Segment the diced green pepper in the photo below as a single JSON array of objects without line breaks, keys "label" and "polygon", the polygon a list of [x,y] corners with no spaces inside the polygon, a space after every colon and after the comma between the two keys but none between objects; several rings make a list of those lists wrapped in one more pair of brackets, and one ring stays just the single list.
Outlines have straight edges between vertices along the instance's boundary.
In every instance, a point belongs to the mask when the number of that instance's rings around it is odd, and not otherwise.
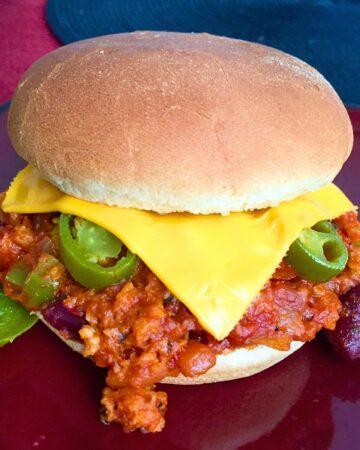
[{"label": "diced green pepper", "polygon": [[38,308],[45,303],[53,300],[55,295],[56,289],[59,283],[59,281],[51,277],[50,272],[59,262],[56,258],[51,255],[44,255],[40,258],[36,267],[30,272],[26,278],[23,289],[23,293],[26,295],[28,301],[27,304],[32,308]]},{"label": "diced green pepper", "polygon": [[33,326],[38,320],[37,316],[29,313],[21,304],[12,300],[1,291],[0,292],[0,346],[10,342]]},{"label": "diced green pepper", "polygon": [[[71,226],[72,216],[61,214],[59,222],[59,246],[61,259],[72,276],[77,282],[86,287],[100,290],[106,287],[117,283],[132,276],[136,268],[138,260],[136,256],[129,251],[112,266],[105,267],[97,263],[107,259],[118,255],[121,249],[122,244],[115,236],[98,226],[81,219],[81,225],[76,225],[76,218],[74,230]],[[80,238],[77,234],[80,229]]]},{"label": "diced green pepper", "polygon": [[314,282],[326,282],[343,271],[346,265],[348,258],[348,253],[345,244],[333,225],[327,221],[321,221],[311,228],[303,230],[291,246],[285,259],[295,270],[298,274],[307,280]]},{"label": "diced green pepper", "polygon": [[14,264],[6,275],[5,280],[9,282],[18,287],[23,287],[27,276],[30,270],[28,266],[22,262],[21,261]]}]

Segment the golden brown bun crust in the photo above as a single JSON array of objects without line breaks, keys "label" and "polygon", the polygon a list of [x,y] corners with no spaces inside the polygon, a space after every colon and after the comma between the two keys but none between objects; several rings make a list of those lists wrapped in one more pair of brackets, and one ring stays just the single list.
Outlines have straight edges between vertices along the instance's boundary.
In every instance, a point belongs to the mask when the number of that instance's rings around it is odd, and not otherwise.
[{"label": "golden brown bun crust", "polygon": [[[180,375],[177,377],[168,377],[161,381],[161,383],[186,385],[201,384],[225,381],[241,378],[253,375],[266,369],[279,362],[301,347],[303,342],[292,342],[290,350],[286,351],[281,351],[260,345],[251,349],[241,348],[231,352],[217,356],[217,361],[216,365],[203,375],[195,378],[191,378]],[[51,326],[44,318],[41,313],[36,313],[40,320],[48,327],[66,344],[73,350],[81,354],[83,349],[82,343],[71,339],[65,339],[58,330]]]},{"label": "golden brown bun crust", "polygon": [[9,116],[9,133],[13,146],[20,155],[39,169],[43,176],[66,193],[88,200],[161,212],[184,211],[195,213],[227,212],[270,206],[312,190],[332,181],[351,151],[353,138],[351,125],[346,110],[332,87],[316,70],[296,58],[262,45],[205,34],[190,34],[155,32],[139,32],[101,37],[71,44],[48,54],[31,66],[22,80],[12,101]]}]

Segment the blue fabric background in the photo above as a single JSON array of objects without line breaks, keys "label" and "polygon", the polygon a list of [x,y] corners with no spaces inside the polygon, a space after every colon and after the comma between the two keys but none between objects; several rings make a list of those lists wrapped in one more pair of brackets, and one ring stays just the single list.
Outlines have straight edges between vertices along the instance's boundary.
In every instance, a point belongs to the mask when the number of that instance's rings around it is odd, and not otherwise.
[{"label": "blue fabric background", "polygon": [[64,44],[90,37],[106,34],[139,30],[171,30],[189,32],[206,32],[249,40],[266,44],[280,49],[299,57],[317,68],[335,87],[344,101],[349,105],[360,105],[360,0],[194,0],[48,0],[46,13],[48,22],[54,33]]}]

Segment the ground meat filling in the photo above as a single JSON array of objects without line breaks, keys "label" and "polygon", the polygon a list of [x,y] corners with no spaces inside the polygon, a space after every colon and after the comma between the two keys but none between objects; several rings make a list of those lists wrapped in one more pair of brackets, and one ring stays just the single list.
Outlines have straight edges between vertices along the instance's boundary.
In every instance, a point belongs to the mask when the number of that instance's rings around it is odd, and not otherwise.
[{"label": "ground meat filling", "polygon": [[[204,373],[216,364],[216,354],[242,346],[265,345],[282,350],[288,349],[292,340],[307,341],[312,340],[321,328],[333,329],[338,318],[341,306],[338,296],[360,283],[360,225],[354,213],[347,213],[334,222],[348,247],[350,258],[344,273],[325,284],[313,284],[299,278],[293,270],[283,262],[228,337],[222,341],[217,341],[203,329],[186,307],[172,296],[161,282],[145,265],[141,264],[132,280],[107,288],[100,292],[85,289],[72,280],[68,273],[60,267],[61,281],[55,297],[69,313],[83,318],[85,322],[79,333],[84,344],[84,356],[92,357],[97,365],[108,369],[102,400],[104,421],[120,422],[126,431],[138,429],[147,432],[156,432],[163,428],[167,400],[166,393],[154,390],[155,384],[167,376],[175,376],[181,373],[192,378]],[[46,214],[22,215],[0,213],[0,278],[6,294],[26,304],[26,299],[4,278],[10,267],[20,258],[27,258],[30,265],[34,266],[43,253],[59,256],[55,229],[56,215]]]}]

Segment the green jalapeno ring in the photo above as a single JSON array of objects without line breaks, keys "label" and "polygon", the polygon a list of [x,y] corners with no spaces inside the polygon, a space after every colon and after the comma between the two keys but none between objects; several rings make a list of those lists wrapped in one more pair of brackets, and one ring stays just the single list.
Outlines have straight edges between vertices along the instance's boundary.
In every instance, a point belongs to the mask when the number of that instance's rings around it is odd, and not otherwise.
[{"label": "green jalapeno ring", "polygon": [[99,226],[82,218],[76,217],[73,222],[74,228],[72,234],[82,252],[83,256],[91,262],[99,263],[105,261],[109,258],[116,258],[119,256],[122,246],[122,242],[110,232]]},{"label": "green jalapeno ring", "polygon": [[63,262],[73,278],[79,283],[87,288],[99,290],[128,278],[133,274],[137,266],[138,258],[128,250],[125,256],[120,258],[115,265],[108,267],[104,267],[87,259],[82,250],[82,246],[79,246],[76,240],[73,236],[71,228],[71,224],[72,216],[61,214],[59,222],[59,245],[60,255]]},{"label": "green jalapeno ring", "polygon": [[303,230],[291,246],[285,259],[295,270],[301,276],[309,281],[316,282],[326,282],[343,271],[346,266],[348,258],[348,253],[345,244],[333,225],[327,221],[321,221],[311,228]]}]

